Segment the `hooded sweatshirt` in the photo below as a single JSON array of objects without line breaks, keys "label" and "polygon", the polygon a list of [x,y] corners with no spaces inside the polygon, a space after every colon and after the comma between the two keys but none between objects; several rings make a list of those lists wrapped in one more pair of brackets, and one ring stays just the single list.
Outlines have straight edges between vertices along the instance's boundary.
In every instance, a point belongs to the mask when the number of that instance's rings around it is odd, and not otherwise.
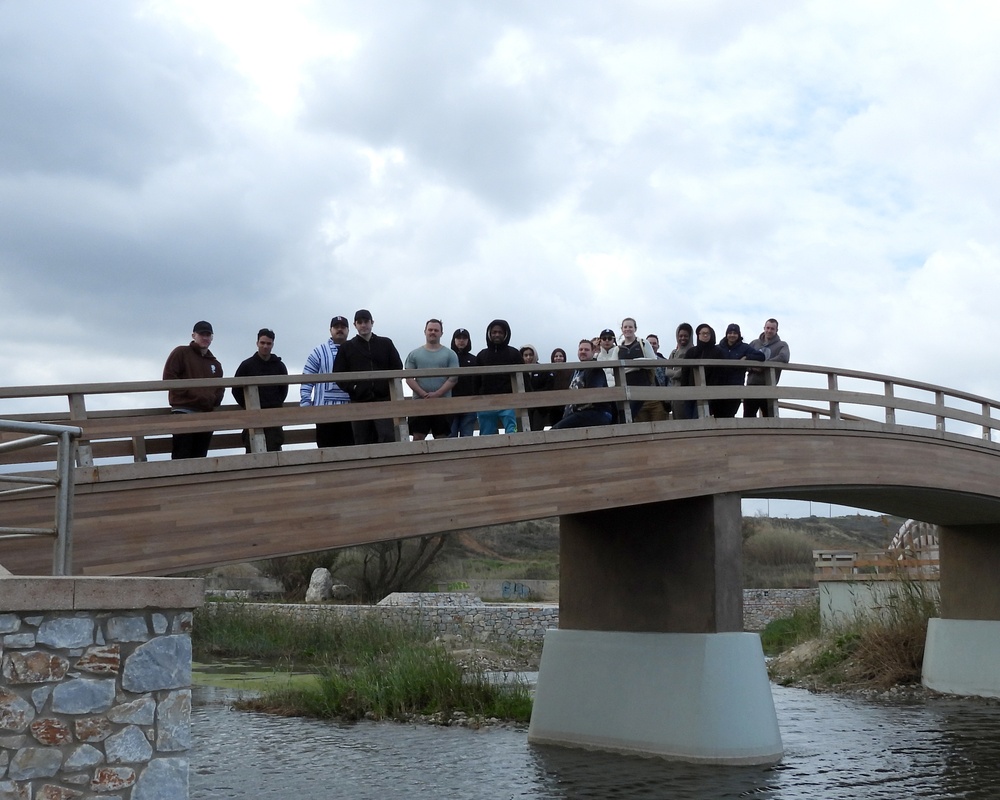
[{"label": "hooded sweatshirt", "polygon": [[[685,347],[677,344],[667,357],[671,360],[682,359],[695,341],[695,337],[693,329],[691,325],[686,322],[679,324],[675,332],[675,343],[682,328],[688,332],[688,343]],[[664,369],[670,385],[681,385],[682,375],[682,367]]]},{"label": "hooded sweatshirt", "polygon": [[[709,342],[703,343],[695,336],[694,343],[687,351],[684,356],[685,359],[725,359],[725,354],[717,344],[714,329],[710,326],[702,324],[696,328],[696,332],[703,327],[707,327],[711,334]],[[723,370],[707,367],[705,369],[707,385],[720,385],[722,381],[722,376],[718,374]],[[683,368],[682,383],[685,387],[694,385],[694,368]]]},{"label": "hooded sweatshirt", "polygon": [[[785,363],[789,362],[790,354],[788,346],[778,335],[768,342],[762,334],[759,338],[754,340],[750,345],[763,353],[766,361],[773,361]],[[747,378],[747,385],[765,385],[765,378],[763,368],[751,368]],[[776,385],[780,379],[782,370],[774,370],[774,381]]]},{"label": "hooded sweatshirt", "polygon": [[[478,376],[460,376],[452,391],[452,397],[465,397],[478,395]],[[460,367],[472,367],[479,366],[478,358],[471,351],[471,337],[468,346],[461,348],[457,346],[456,341],[458,330],[453,334],[450,347],[458,357]]]},{"label": "hooded sweatshirt", "polygon": [[[509,344],[511,336],[509,324],[505,320],[497,319],[490,322],[486,329],[487,346],[476,355],[480,366],[496,366],[519,365],[523,364],[520,352]],[[493,374],[480,376],[479,394],[484,395],[512,393],[511,379],[509,374]],[[489,330],[496,326],[500,326],[504,331],[504,338],[502,343],[493,343],[489,337]]]},{"label": "hooded sweatshirt", "polygon": [[[526,391],[545,391],[553,388],[554,378],[554,373],[550,372],[539,371],[528,373],[524,376]],[[534,345],[528,344],[523,346],[519,349],[519,353],[527,349],[531,350],[534,355],[534,361],[535,365],[540,366],[538,352]]]},{"label": "hooded sweatshirt", "polygon": [[[745,342],[740,335],[736,343],[731,346],[725,336],[718,346],[726,359],[735,360],[746,358],[747,360],[764,361],[764,354]],[[746,371],[733,368],[729,369],[721,370],[722,374],[719,383],[726,385],[744,385]]]}]

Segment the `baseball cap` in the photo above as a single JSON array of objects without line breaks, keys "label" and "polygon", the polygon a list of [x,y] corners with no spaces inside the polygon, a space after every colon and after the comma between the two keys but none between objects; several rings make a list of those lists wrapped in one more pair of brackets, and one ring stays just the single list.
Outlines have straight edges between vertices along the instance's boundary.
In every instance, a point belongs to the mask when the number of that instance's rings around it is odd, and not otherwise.
[{"label": "baseball cap", "polygon": [[736,323],[732,323],[727,326],[726,333],[735,332],[739,335],[741,335],[741,331],[739,325],[735,324]]},{"label": "baseball cap", "polygon": [[610,338],[615,338],[615,334],[613,330],[609,329],[603,329],[600,335],[601,338],[612,337]]},{"label": "baseball cap", "polygon": [[373,319],[371,313],[366,309],[360,309],[355,313],[354,318],[354,322],[363,321],[369,321]]},{"label": "baseball cap", "polygon": [[331,328],[341,324],[345,327],[350,327],[349,323],[346,317],[342,316],[335,316],[331,319],[330,326]]},{"label": "baseball cap", "polygon": [[209,322],[203,320],[195,323],[193,327],[193,333],[203,333],[214,334],[212,326]]}]

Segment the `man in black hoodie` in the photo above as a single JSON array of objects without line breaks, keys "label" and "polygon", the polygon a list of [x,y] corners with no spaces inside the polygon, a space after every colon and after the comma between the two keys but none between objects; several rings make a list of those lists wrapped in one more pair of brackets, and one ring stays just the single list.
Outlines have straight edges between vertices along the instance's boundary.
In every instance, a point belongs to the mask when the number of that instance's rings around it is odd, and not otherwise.
[{"label": "man in black hoodie", "polygon": [[[726,336],[718,345],[727,360],[745,360],[764,361],[765,357],[763,353],[743,341],[740,328],[736,323],[730,323],[727,328]],[[713,415],[717,417],[735,417],[741,402],[741,398],[716,400]],[[722,373],[721,384],[728,385],[743,386],[746,374],[746,369],[724,369]]]},{"label": "man in black hoodie", "polygon": [[[288,370],[280,358],[272,352],[275,335],[273,330],[261,328],[257,336],[257,352],[239,364],[234,377],[288,375]],[[279,408],[283,406],[288,392],[288,384],[258,387],[259,408]],[[284,440],[284,434],[282,426],[263,428],[267,452],[281,451]],[[232,387],[233,398],[241,408],[247,408],[244,387]],[[247,454],[251,452],[249,430],[242,431],[242,438]]]},{"label": "man in black hoodie", "polygon": [[[358,334],[339,347],[333,366],[333,372],[364,372],[384,370],[403,370],[402,361],[391,339],[375,335],[372,331],[373,321],[371,313],[365,309],[356,311],[354,324]],[[390,399],[389,380],[371,380],[353,381],[346,377],[337,381],[338,385],[348,393],[352,403],[386,401]],[[392,442],[396,439],[392,419],[377,419],[352,422],[355,445]]]},{"label": "man in black hoodie", "polygon": [[[487,329],[487,346],[477,354],[477,359],[480,366],[493,366],[522,365],[523,361],[519,351],[510,345],[511,333],[509,325],[505,320],[497,319],[491,322]],[[511,434],[517,432],[516,414],[513,408],[496,411],[478,411],[480,435],[498,434],[498,424],[503,424],[506,433]],[[505,373],[493,375],[484,375],[480,377],[479,395],[512,394],[511,374]]]}]

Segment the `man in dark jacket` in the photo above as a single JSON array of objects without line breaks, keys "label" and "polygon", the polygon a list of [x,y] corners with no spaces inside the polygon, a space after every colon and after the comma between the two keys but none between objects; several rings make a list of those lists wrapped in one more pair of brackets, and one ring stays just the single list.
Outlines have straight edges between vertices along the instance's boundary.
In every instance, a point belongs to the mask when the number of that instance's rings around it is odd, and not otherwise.
[{"label": "man in dark jacket", "polygon": [[[191,343],[173,348],[163,368],[163,380],[219,378],[223,377],[221,364],[208,349],[213,340],[214,332],[211,324],[206,321],[199,321],[194,325]],[[221,387],[171,389],[167,395],[172,414],[191,414],[209,412],[221,404],[225,389]],[[172,438],[171,459],[183,459],[207,456],[213,432],[213,430],[174,434]]]},{"label": "man in dark jacket", "polygon": [[[509,325],[505,320],[497,319],[491,322],[487,329],[487,346],[477,354],[477,359],[480,366],[503,366],[523,364],[520,352],[510,345],[511,333]],[[513,408],[496,411],[479,411],[478,416],[480,435],[498,434],[498,425],[502,423],[507,434],[517,432],[516,414]],[[511,374],[507,373],[480,376],[479,395],[512,394]]]},{"label": "man in dark jacket", "polygon": [[[391,338],[377,336],[372,332],[373,320],[371,313],[363,308],[355,313],[354,324],[358,334],[340,346],[334,362],[334,372],[366,372],[384,370],[403,370],[403,364]],[[378,402],[390,400],[389,381],[384,379],[353,381],[346,377],[336,382],[349,394],[352,403]],[[356,445],[391,442],[396,440],[392,418],[351,422]]]},{"label": "man in dark jacket", "polygon": [[[241,362],[235,373],[234,377],[288,375],[287,368],[279,357],[272,353],[275,335],[272,329],[262,328],[257,335],[257,353]],[[288,392],[288,384],[257,387],[260,409],[283,407]],[[281,451],[284,440],[283,429],[279,426],[263,429],[267,451]],[[237,404],[242,408],[246,408],[244,387],[233,387],[232,394]],[[251,452],[249,431],[245,429],[242,433],[243,442],[247,453]]]},{"label": "man in dark jacket", "polygon": [[[567,405],[562,419],[552,426],[552,430],[611,424],[613,408],[611,403],[580,403]],[[607,388],[607,380],[603,368],[579,369],[574,371],[570,384],[570,389],[591,388]],[[593,344],[589,339],[582,339],[578,346],[578,358],[580,362],[588,362],[593,360]]]},{"label": "man in dark jacket", "polygon": [[[764,361],[764,354],[742,340],[740,328],[737,324],[733,323],[727,327],[726,337],[718,344],[727,360],[745,360]],[[713,416],[718,417],[735,417],[741,403],[741,398],[715,400]],[[721,385],[743,386],[745,381],[746,369],[728,368],[719,370]]]}]

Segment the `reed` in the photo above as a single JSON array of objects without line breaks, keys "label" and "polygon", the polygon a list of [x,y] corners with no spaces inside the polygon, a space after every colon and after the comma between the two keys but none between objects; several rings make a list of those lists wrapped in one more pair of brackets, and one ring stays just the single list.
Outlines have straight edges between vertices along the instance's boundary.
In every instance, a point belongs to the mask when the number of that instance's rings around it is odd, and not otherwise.
[{"label": "reed", "polygon": [[[807,681],[816,686],[833,686],[884,689],[901,684],[920,683],[928,619],[938,615],[938,599],[928,583],[901,575],[889,588],[878,608],[858,609],[834,628],[815,639],[812,643],[809,657],[795,662],[790,674],[774,676],[786,682],[790,680]],[[786,644],[791,647],[798,643],[794,637],[788,637]],[[780,658],[775,669],[780,669]]]},{"label": "reed", "polygon": [[421,715],[437,715],[445,721],[457,714],[484,719],[493,718],[523,722],[530,720],[532,702],[528,687],[517,679],[501,684],[492,684],[481,670],[464,671],[443,648],[435,645],[411,644],[383,654],[371,654],[351,669],[331,665],[321,671],[315,684],[276,690],[239,702],[241,708],[279,714],[348,720],[375,719],[408,720]]},{"label": "reed", "polygon": [[438,715],[444,722],[459,712],[470,717],[499,719],[523,722],[531,718],[531,695],[526,683],[515,678],[502,684],[492,683],[482,668],[462,668],[447,649],[417,627],[385,625],[371,619],[302,621],[240,604],[219,604],[197,610],[193,632],[194,651],[199,660],[237,658],[315,668],[318,672],[315,683],[267,690],[260,696],[239,701],[238,707],[279,714],[355,720],[364,718],[405,720],[417,715]]}]

